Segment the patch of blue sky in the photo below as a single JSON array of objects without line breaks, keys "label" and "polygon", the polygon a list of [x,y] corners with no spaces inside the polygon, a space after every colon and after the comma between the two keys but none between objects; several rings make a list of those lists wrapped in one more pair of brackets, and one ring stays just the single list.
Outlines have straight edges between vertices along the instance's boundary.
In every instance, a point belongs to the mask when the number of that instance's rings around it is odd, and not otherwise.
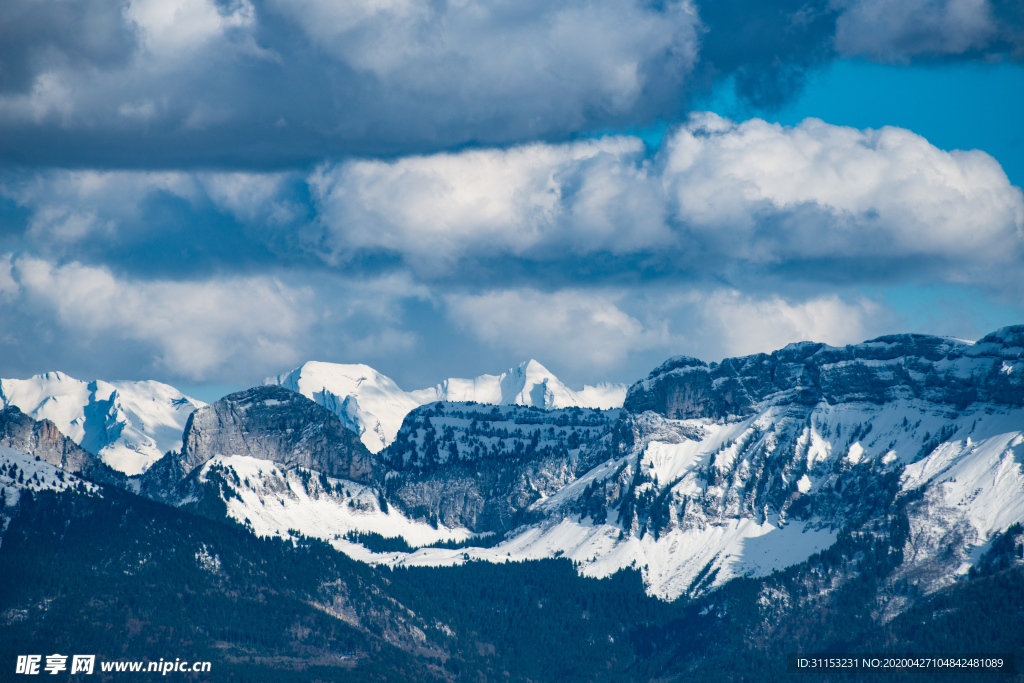
[{"label": "patch of blue sky", "polygon": [[893,332],[914,332],[954,337],[969,340],[976,340],[988,333],[1009,325],[1017,325],[1024,322],[1024,306],[1018,301],[975,287],[957,284],[903,284],[887,286],[864,286],[856,288],[860,293],[881,303],[893,311]]},{"label": "patch of blue sky", "polygon": [[1013,63],[947,63],[915,66],[887,65],[858,60],[841,60],[809,76],[807,84],[800,95],[777,111],[763,111],[752,108],[737,98],[732,80],[723,81],[708,95],[694,103],[694,109],[712,111],[737,121],[756,117],[792,126],[809,117],[820,118],[828,123],[864,129],[891,125],[913,130],[941,149],[981,149],[999,160],[1013,185],[1024,186],[1024,128],[1021,124],[1024,107],[1024,66]]}]

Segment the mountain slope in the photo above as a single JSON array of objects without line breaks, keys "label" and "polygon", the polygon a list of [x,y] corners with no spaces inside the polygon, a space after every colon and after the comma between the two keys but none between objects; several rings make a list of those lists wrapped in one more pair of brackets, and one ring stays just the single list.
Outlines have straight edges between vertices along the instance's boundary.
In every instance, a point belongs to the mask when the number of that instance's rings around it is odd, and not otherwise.
[{"label": "mountain slope", "polygon": [[[649,590],[660,597],[698,596],[722,587],[732,578],[766,576],[831,547],[844,533],[883,524],[892,505],[905,505],[908,519],[899,576],[925,593],[941,589],[969,570],[997,533],[1024,518],[1024,479],[1021,468],[1024,433],[1024,392],[1020,379],[1024,363],[1024,328],[1008,328],[973,344],[919,335],[892,336],[840,348],[811,343],[709,365],[695,359],[673,358],[631,387],[622,412],[436,402],[409,412],[393,443],[377,455],[371,476],[358,483],[339,471],[318,479],[319,467],[311,461],[290,472],[272,468],[269,451],[251,462],[220,461],[194,475],[194,482],[215,482],[222,513],[272,533],[315,535],[358,557],[395,566],[460,564],[476,559],[499,562],[565,556],[589,576],[607,576],[625,567],[640,567]],[[345,539],[352,532],[400,537],[402,542],[369,544],[387,552],[375,555]],[[423,547],[445,539],[462,542],[461,547]],[[501,400],[526,400],[521,388]]]},{"label": "mountain slope", "polygon": [[687,358],[671,359],[631,388],[618,424],[598,442],[581,450],[580,459],[600,464],[568,477],[558,491],[535,501],[522,514],[531,522],[514,530],[500,546],[453,551],[426,549],[389,561],[408,564],[449,564],[471,559],[498,561],[565,555],[590,575],[607,575],[625,566],[641,566],[650,591],[667,598],[702,594],[740,576],[762,576],[794,564],[832,545],[843,531],[883,521],[891,505],[907,500],[908,527],[899,578],[927,594],[950,584],[971,567],[999,532],[1024,518],[1024,386],[1024,327],[1003,329],[973,344],[917,335],[888,337],[842,348],[810,343],[711,365]]},{"label": "mountain slope", "polygon": [[[711,595],[691,601],[664,602],[647,596],[637,571],[626,571],[600,581],[580,577],[568,560],[469,564],[456,567],[375,568],[352,561],[315,540],[259,538],[235,526],[203,519],[119,491],[76,484],[62,491],[24,490],[17,504],[3,509],[11,519],[0,544],[0,658],[10,662],[25,652],[87,652],[97,654],[97,665],[120,660],[146,661],[170,652],[192,661],[212,661],[208,681],[464,681],[497,680],[570,683],[665,681],[788,681],[785,652],[1010,652],[1023,657],[1021,528],[1000,536],[970,575],[885,622],[878,612],[879,597],[912,590],[887,578],[898,563],[899,524],[882,534],[843,535],[831,550],[769,577],[734,581]],[[920,671],[879,671],[871,677],[880,681],[921,680]],[[977,672],[947,674],[949,680],[979,680]],[[897,521],[905,504],[891,511]]]},{"label": "mountain slope", "polygon": [[604,383],[575,392],[567,387],[538,362],[530,360],[499,375],[483,375],[474,379],[449,379],[431,388],[407,392],[398,387],[393,380],[365,365],[345,365],[310,361],[289,373],[266,379],[265,384],[283,386],[299,393],[334,412],[346,426],[359,434],[363,442],[371,452],[377,453],[392,443],[406,415],[418,406],[439,401],[472,402],[500,405],[520,405],[551,409],[574,407],[618,408],[625,396],[627,386]]},{"label": "mountain slope", "polygon": [[[739,577],[759,577],[800,563],[852,534],[891,526],[894,505],[905,511],[907,528],[899,533],[901,561],[889,569],[922,594],[941,590],[969,571],[999,532],[1024,519],[1024,327],[1002,329],[975,344],[919,335],[898,335],[840,348],[810,342],[716,364],[674,357],[629,389],[622,411],[437,402],[410,410],[391,444],[374,456],[329,408],[273,384],[237,394],[193,414],[186,431],[183,453],[171,453],[134,482],[138,491],[217,518],[229,517],[263,534],[316,536],[359,558],[395,566],[460,564],[476,559],[496,562],[566,556],[588,576],[607,576],[626,567],[640,568],[650,593],[667,599],[702,596]],[[514,383],[478,383],[497,394],[473,396],[511,401],[550,400],[552,384],[528,363]],[[381,376],[355,378],[385,398],[401,390]],[[894,597],[889,606],[893,617],[908,606]]]},{"label": "mountain slope", "polygon": [[183,429],[192,411],[206,404],[185,396],[172,387],[153,381],[84,382],[59,372],[51,372],[24,380],[0,379],[0,407],[16,406],[32,418],[50,420],[60,431],[113,468],[130,475],[141,473],[169,450],[180,450]]}]

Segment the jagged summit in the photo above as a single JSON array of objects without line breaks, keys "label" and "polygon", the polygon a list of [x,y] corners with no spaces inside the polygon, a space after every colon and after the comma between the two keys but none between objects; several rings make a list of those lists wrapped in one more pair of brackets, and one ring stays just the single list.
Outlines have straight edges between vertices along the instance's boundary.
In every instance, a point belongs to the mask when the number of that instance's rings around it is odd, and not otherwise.
[{"label": "jagged summit", "polygon": [[299,393],[334,413],[346,427],[357,433],[365,446],[373,453],[377,453],[393,440],[406,414],[423,403],[400,388],[394,381],[365,364],[339,364],[311,361],[290,372],[265,380],[264,385],[278,385]]},{"label": "jagged summit", "polygon": [[27,415],[38,420],[51,420],[60,431],[87,451],[99,456],[108,465],[129,475],[141,473],[167,451],[180,449],[183,428],[190,414],[205,403],[186,396],[171,386],[153,381],[81,381],[61,372],[51,372],[24,379],[0,379],[0,407],[16,406]]},{"label": "jagged summit", "polygon": [[549,410],[575,406],[582,407],[618,407],[590,405],[580,394],[569,389],[556,376],[535,360],[531,359],[498,375],[482,375],[473,379],[448,379],[432,388],[411,392],[423,404],[440,400],[461,402],[472,401],[486,404],[531,406]]},{"label": "jagged summit", "polygon": [[621,406],[626,390],[626,385],[601,383],[596,386],[586,386],[579,392],[569,389],[556,376],[535,360],[529,360],[498,375],[482,375],[472,379],[449,378],[433,387],[408,392],[401,389],[394,381],[366,365],[337,364],[311,361],[288,373],[266,379],[265,384],[283,386],[299,393],[334,412],[346,426],[359,434],[362,441],[372,453],[377,453],[393,442],[406,415],[416,407],[438,401],[473,402],[497,405],[517,405],[538,407],[548,410],[572,407],[614,408]]}]

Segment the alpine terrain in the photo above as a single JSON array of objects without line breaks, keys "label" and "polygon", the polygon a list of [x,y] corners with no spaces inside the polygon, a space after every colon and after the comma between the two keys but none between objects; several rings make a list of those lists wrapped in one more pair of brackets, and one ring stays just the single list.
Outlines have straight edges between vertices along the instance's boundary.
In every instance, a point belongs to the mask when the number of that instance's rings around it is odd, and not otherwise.
[{"label": "alpine terrain", "polygon": [[[766,651],[953,646],[940,638],[961,634],[961,647],[1015,650],[1023,621],[1010,609],[1024,558],[1024,325],[999,330],[974,343],[922,335],[894,335],[840,348],[806,341],[773,352],[709,363],[686,357],[671,358],[631,386],[619,402],[611,385],[572,392],[534,360],[500,375],[444,382],[431,389],[407,392],[368,366],[312,363],[206,406],[153,383],[77,385],[57,372],[19,384],[4,379],[3,534],[0,552],[52,563],[24,544],[64,518],[71,529],[82,514],[115,520],[131,534],[128,508],[148,534],[187,533],[185,555],[120,549],[110,561],[136,572],[191,561],[215,583],[243,593],[216,593],[218,600],[266,599],[297,619],[287,638],[219,635],[240,659],[317,657],[323,667],[343,666],[366,675],[515,680],[724,679],[725,675],[769,680],[785,671],[757,666]],[[950,625],[940,636],[912,625],[942,620],[983,604],[1001,629],[989,639]],[[168,447],[161,457],[122,457],[130,430]],[[12,587],[0,596],[9,623],[47,592],[37,587],[32,599]],[[584,666],[566,653],[534,654],[554,632],[594,661]],[[275,567],[292,575],[292,552],[309,556],[297,585],[280,584]],[[167,405],[193,408],[172,440]],[[121,431],[90,428],[102,406]],[[184,616],[178,627],[204,634],[202,619]],[[388,670],[384,650],[410,658]],[[349,636],[325,635],[331,623],[353,630]],[[149,412],[139,406],[142,387],[153,395]],[[103,591],[135,581],[119,575]],[[26,625],[19,636],[29,640],[39,635]],[[516,620],[535,624],[525,634]]]}]

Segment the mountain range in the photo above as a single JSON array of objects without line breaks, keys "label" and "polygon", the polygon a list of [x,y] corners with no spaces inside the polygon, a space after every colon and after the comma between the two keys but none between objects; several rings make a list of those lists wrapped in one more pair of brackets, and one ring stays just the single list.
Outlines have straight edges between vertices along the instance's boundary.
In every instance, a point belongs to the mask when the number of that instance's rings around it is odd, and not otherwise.
[{"label": "mountain range", "polygon": [[[762,617],[744,617],[744,633],[776,637],[766,624],[796,617],[798,609],[838,609],[832,602],[856,585],[874,624],[898,624],[933,599],[985,573],[1023,561],[1016,540],[1024,515],[1024,326],[1004,328],[974,343],[923,335],[893,335],[846,347],[800,342],[774,352],[708,363],[689,357],[673,357],[624,391],[608,385],[573,393],[534,360],[496,376],[444,382],[430,389],[408,392],[368,366],[311,363],[205,406],[157,383],[82,383],[57,373],[2,384],[6,430],[0,484],[5,490],[5,526],[11,524],[21,491],[102,496],[109,485],[217,522],[227,522],[256,537],[282,539],[294,545],[315,542],[386,571],[475,571],[481,560],[497,567],[513,561],[569,560],[578,576],[611,579],[636,570],[646,594],[675,605],[701,605],[702,614],[726,620],[723,603],[748,605]],[[184,424],[172,440],[173,420]]]},{"label": "mountain range", "polygon": [[471,379],[448,379],[433,387],[407,392],[400,389],[394,381],[365,365],[346,365],[317,362],[308,362],[291,372],[265,380],[266,385],[279,385],[300,393],[338,415],[345,426],[359,434],[362,441],[372,453],[377,453],[392,443],[406,415],[418,406],[439,401],[472,402],[499,405],[519,405],[550,409],[573,407],[620,408],[628,387],[622,384],[600,383],[595,386],[585,385],[582,391],[576,392],[567,387],[537,361],[529,360],[498,375],[484,375]]}]

